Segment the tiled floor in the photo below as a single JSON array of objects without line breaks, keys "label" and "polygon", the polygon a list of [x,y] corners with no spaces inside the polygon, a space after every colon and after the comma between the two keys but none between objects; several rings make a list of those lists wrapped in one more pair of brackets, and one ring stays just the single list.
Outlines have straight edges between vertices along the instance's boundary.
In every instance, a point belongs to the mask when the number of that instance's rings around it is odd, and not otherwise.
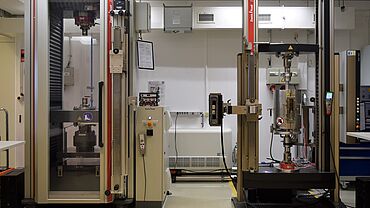
[{"label": "tiled floor", "polygon": [[[164,208],[210,208],[208,207],[217,208],[233,208],[232,204],[230,200],[233,194],[231,186],[226,182],[198,182],[194,183],[186,182],[179,182],[172,185],[171,189],[172,195],[167,198]],[[354,190],[341,190],[341,198],[343,202],[347,205],[354,207],[355,205],[355,194]]]},{"label": "tiled floor", "polygon": [[164,208],[210,208],[208,207],[217,208],[233,208],[231,201],[232,194],[232,190],[228,182],[214,182],[192,183],[183,183],[179,182],[174,184],[173,183],[171,189],[172,195],[167,198]]}]

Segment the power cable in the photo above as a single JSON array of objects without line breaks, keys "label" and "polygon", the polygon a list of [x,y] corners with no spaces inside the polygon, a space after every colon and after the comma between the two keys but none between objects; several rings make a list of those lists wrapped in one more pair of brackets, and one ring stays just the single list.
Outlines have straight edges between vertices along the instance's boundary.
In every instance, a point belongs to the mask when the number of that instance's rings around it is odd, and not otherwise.
[{"label": "power cable", "polygon": [[235,182],[235,180],[232,176],[227,166],[225,157],[224,142],[223,127],[223,120],[221,120],[221,144],[222,156],[224,168],[231,180]]},{"label": "power cable", "polygon": [[143,153],[142,158],[143,164],[144,180],[144,193],[143,200],[145,203],[146,199],[147,186],[147,182],[146,167],[145,160],[145,156]]},{"label": "power cable", "polygon": [[[339,185],[340,183],[340,177],[338,172],[336,166],[335,160],[334,153],[332,145],[330,138],[329,139],[330,149],[331,157],[333,161],[333,163],[336,179],[338,183]],[[343,202],[340,196],[340,193],[338,197],[340,203],[344,205],[344,206],[350,208],[354,208],[351,206],[347,205],[344,203]]]},{"label": "power cable", "polygon": [[176,112],[174,132],[175,149],[175,169],[177,168],[178,158],[178,154],[177,139],[177,121],[179,113],[177,112]]},{"label": "power cable", "polygon": [[275,159],[274,158],[272,153],[273,141],[274,137],[273,131],[271,132],[270,147],[269,148],[270,158],[266,158],[272,160],[274,162],[280,163],[280,161]]}]

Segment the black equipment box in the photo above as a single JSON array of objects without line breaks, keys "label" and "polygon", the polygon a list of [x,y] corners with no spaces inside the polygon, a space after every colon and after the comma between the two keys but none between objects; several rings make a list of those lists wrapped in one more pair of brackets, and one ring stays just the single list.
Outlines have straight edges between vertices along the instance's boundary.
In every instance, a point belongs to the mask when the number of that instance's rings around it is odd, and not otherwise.
[{"label": "black equipment box", "polygon": [[22,169],[15,169],[4,175],[0,176],[0,207],[3,208],[22,208],[22,201],[24,197],[24,170]]},{"label": "black equipment box", "polygon": [[356,208],[366,208],[370,207],[370,177],[357,177],[356,180]]}]

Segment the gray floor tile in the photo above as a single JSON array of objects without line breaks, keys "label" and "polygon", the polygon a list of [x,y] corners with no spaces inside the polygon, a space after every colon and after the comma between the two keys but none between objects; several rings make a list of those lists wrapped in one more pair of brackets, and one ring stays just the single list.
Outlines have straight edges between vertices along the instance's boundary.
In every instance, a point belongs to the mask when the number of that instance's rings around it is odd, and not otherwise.
[{"label": "gray floor tile", "polygon": [[232,190],[227,182],[223,183],[215,182],[208,182],[206,183],[177,183],[173,184],[171,189],[172,195],[167,197],[166,203],[164,207],[167,208],[210,208],[208,207],[217,208],[232,208],[231,200],[232,194]]}]

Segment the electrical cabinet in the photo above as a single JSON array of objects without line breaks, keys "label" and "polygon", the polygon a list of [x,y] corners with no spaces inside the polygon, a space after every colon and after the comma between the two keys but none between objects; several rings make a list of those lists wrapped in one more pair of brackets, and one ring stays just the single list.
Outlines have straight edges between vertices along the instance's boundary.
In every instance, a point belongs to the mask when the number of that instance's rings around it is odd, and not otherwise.
[{"label": "electrical cabinet", "polygon": [[151,8],[150,3],[144,2],[136,2],[136,25],[136,30],[137,32],[146,33],[151,31]]},{"label": "electrical cabinet", "polygon": [[164,31],[167,32],[174,32],[176,33],[181,32],[190,32],[192,29],[192,6],[164,6]]},{"label": "electrical cabinet", "polygon": [[162,207],[166,197],[169,186],[170,177],[169,168],[168,151],[169,147],[168,138],[168,129],[171,127],[169,113],[162,107],[140,106],[137,110],[136,129],[136,191],[137,207],[147,207],[158,208]]},{"label": "electrical cabinet", "polygon": [[341,90],[340,99],[340,116],[341,142],[346,143],[356,143],[357,139],[353,137],[347,136],[347,132],[352,132],[360,130],[360,78],[361,70],[360,72],[361,60],[360,51],[352,50],[348,50],[340,53],[340,92]]}]

